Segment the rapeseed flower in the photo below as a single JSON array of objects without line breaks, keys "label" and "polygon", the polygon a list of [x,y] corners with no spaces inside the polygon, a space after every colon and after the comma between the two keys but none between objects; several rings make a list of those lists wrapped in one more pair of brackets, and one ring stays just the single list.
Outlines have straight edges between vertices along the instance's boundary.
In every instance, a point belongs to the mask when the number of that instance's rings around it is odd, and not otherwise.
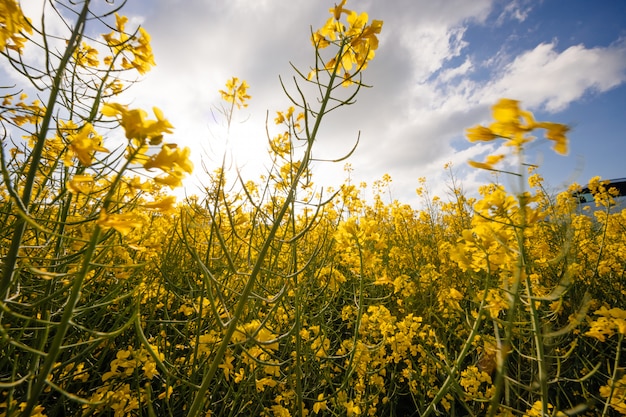
[{"label": "rapeseed flower", "polygon": [[135,139],[142,143],[148,139],[151,145],[157,145],[161,143],[164,134],[169,134],[173,133],[173,127],[168,120],[164,118],[162,111],[156,107],[152,107],[156,120],[147,119],[148,115],[143,109],[129,109],[124,105],[116,103],[105,103],[100,111],[104,116],[116,117],[125,131],[126,139]]},{"label": "rapeseed flower", "polygon": [[87,123],[75,133],[68,135],[67,140],[69,141],[68,150],[64,159],[65,165],[70,167],[72,164],[72,157],[76,157],[84,166],[90,166],[93,162],[95,152],[110,152],[102,146],[102,136],[98,135],[91,123]]},{"label": "rapeseed flower", "polygon": [[15,50],[21,53],[26,39],[19,34],[22,30],[32,35],[32,28],[29,21],[24,15],[19,4],[14,0],[2,0],[0,3],[0,50],[7,48]]},{"label": "rapeseed flower", "polygon": [[[561,155],[567,154],[568,150],[566,133],[570,130],[566,125],[548,122],[536,122],[531,112],[523,110],[518,106],[520,101],[504,98],[498,101],[492,108],[492,114],[494,121],[488,127],[479,125],[466,130],[466,136],[470,142],[482,141],[487,142],[500,138],[505,140],[505,145],[513,147],[515,154],[521,154],[524,145],[535,139],[527,134],[536,129],[546,129],[545,138],[554,142],[553,149]],[[470,165],[476,168],[490,170],[494,170],[494,165],[503,159],[504,155],[490,155],[484,163],[469,160]]]}]

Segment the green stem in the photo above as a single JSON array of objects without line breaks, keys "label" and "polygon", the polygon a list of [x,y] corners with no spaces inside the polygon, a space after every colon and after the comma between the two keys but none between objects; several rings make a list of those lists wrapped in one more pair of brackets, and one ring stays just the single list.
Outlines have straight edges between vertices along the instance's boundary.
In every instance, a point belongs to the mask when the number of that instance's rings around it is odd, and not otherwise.
[{"label": "green stem", "polygon": [[[61,85],[66,67],[82,37],[89,8],[90,0],[86,0],[67,45],[68,45],[56,71],[45,111],[35,145],[31,154],[31,163],[26,176],[21,201],[24,207],[29,207],[37,173],[40,167],[40,163],[50,125],[55,109],[56,102],[61,89]],[[25,219],[19,217],[16,221],[12,240],[4,261],[3,274],[0,284],[0,296],[5,300],[8,296],[10,287],[13,282],[20,247],[27,223]]]},{"label": "green stem", "polygon": [[472,347],[472,344],[477,334],[479,333],[480,327],[483,321],[483,311],[486,301],[490,285],[488,276],[486,280],[486,284],[478,311],[478,316],[474,322],[469,336],[465,341],[460,353],[459,354],[448,374],[447,378],[439,389],[437,393],[421,416],[426,417],[430,415],[436,411],[436,406],[446,395],[451,385],[455,382],[456,376],[465,358]]},{"label": "green stem", "polygon": [[[27,405],[20,415],[24,417],[30,416],[31,411],[37,404],[38,398],[41,394],[46,384],[48,376],[53,368],[62,347],[66,333],[70,326],[75,308],[80,298],[83,283],[87,276],[92,265],[91,263],[97,248],[100,241],[102,229],[96,224],[91,236],[89,244],[84,253],[82,263],[80,269],[73,280],[71,290],[64,308],[62,316],[56,328],[56,333],[47,352],[44,363],[38,371],[38,375],[29,395]],[[119,184],[122,180],[122,175],[127,169],[135,155],[130,155],[124,165],[120,168],[119,172],[112,183],[109,191],[105,197],[101,211],[106,213],[112,201]]]},{"label": "green stem", "polygon": [[616,384],[618,380],[618,376],[621,369],[619,365],[620,361],[620,357],[621,347],[623,339],[623,334],[620,333],[619,336],[613,368],[613,373],[610,382],[610,392],[604,404],[603,412],[602,413],[602,417],[607,415],[608,409],[614,394]]},{"label": "green stem", "polygon": [[[271,229],[260,250],[256,261],[241,294],[223,338],[208,369],[203,378],[202,384],[196,394],[187,414],[188,417],[197,417],[205,402],[205,396],[212,382],[225,354],[233,334],[245,309],[264,261],[272,245],[282,221],[294,200],[296,191],[299,184],[299,180],[309,167],[312,155],[312,148],[322,120],[329,102],[339,67],[339,62],[332,73],[318,112],[313,129],[309,132],[307,147],[301,164],[288,191],[287,196],[275,219]],[[344,48],[342,43],[340,51]]]}]

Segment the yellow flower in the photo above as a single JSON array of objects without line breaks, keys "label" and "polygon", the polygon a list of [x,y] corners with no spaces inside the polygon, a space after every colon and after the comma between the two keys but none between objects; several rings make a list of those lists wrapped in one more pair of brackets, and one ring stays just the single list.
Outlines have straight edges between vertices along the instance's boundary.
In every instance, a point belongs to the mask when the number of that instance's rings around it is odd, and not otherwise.
[{"label": "yellow flower", "polygon": [[166,390],[166,391],[163,392],[159,394],[157,398],[161,400],[165,399],[167,398],[168,400],[173,392],[173,388],[172,386],[168,386]]},{"label": "yellow flower", "polygon": [[245,376],[245,372],[243,368],[240,368],[238,372],[235,373],[234,383],[239,383],[243,380]]},{"label": "yellow flower", "polygon": [[[147,73],[152,66],[156,65],[150,43],[150,36],[141,26],[138,31],[139,37],[135,36],[131,37],[124,31],[128,18],[115,13],[116,21],[116,29],[110,33],[102,35],[109,47],[111,47],[116,54],[127,52],[133,54],[133,58],[131,62],[124,56],[122,56],[122,68],[127,69],[135,69],[141,74]],[[113,60],[112,57],[107,57],[104,62],[111,66]],[[116,31],[120,35],[116,38]]]},{"label": "yellow flower", "polygon": [[227,90],[218,90],[224,100],[235,105],[239,108],[248,106],[247,101],[252,97],[246,93],[249,86],[245,80],[239,81],[238,77],[232,77],[226,84]]},{"label": "yellow flower", "polygon": [[360,405],[354,404],[354,400],[350,400],[350,401],[345,403],[344,405],[346,409],[347,415],[347,416],[351,417],[349,416],[361,415],[361,410],[359,406]]},{"label": "yellow flower", "polygon": [[157,210],[161,212],[168,213],[175,213],[176,196],[168,196],[160,200],[144,204],[145,208]]},{"label": "yellow flower", "polygon": [[[315,48],[324,49],[336,40],[340,40],[340,48],[338,54],[325,63],[324,68],[328,71],[334,71],[337,67],[338,75],[343,79],[342,86],[348,86],[353,83],[352,78],[355,74],[365,69],[369,60],[374,59],[375,51],[378,47],[378,39],[376,35],[381,32],[383,22],[379,20],[373,20],[371,25],[367,25],[369,17],[366,12],[360,13],[342,8],[347,1],[343,0],[340,4],[329,10],[332,16],[325,24],[312,35],[312,42]],[[345,25],[339,21],[344,13],[348,24],[347,30]],[[317,68],[309,73],[308,77],[310,81],[317,73]]]},{"label": "yellow flower", "polygon": [[182,186],[182,181],[183,177],[181,173],[173,172],[168,175],[155,177],[154,180],[157,184],[165,185],[173,189]]},{"label": "yellow flower", "polygon": [[66,155],[64,161],[66,166],[71,166],[72,162],[72,157],[76,156],[83,165],[88,166],[92,164],[95,151],[96,152],[109,152],[107,149],[101,146],[102,141],[102,137],[96,133],[92,124],[86,123],[78,132],[68,135],[69,146],[68,147],[69,151]]},{"label": "yellow flower", "polygon": [[165,119],[161,110],[153,106],[153,111],[157,120],[147,120],[147,113],[140,109],[129,109],[125,106],[117,103],[105,103],[101,111],[103,115],[111,117],[117,117],[126,134],[127,139],[135,139],[142,142],[146,139],[149,139],[151,145],[157,145],[161,143],[163,134],[172,132],[173,127],[167,119]]},{"label": "yellow flower", "polygon": [[469,165],[475,168],[490,170],[494,170],[493,166],[499,162],[504,159],[505,155],[501,154],[496,155],[491,155],[487,156],[486,162],[478,162],[471,160],[468,161]]},{"label": "yellow flower", "polygon": [[87,43],[83,42],[81,46],[77,48],[74,52],[74,59],[77,65],[84,67],[96,67],[99,65],[99,61],[97,57],[98,53],[98,50],[88,45]]},{"label": "yellow flower", "polygon": [[313,406],[313,412],[317,415],[320,411],[328,409],[327,408],[327,402],[324,398],[324,394],[319,394],[316,401]]},{"label": "yellow flower", "polygon": [[144,375],[149,379],[153,379],[155,375],[159,375],[159,373],[156,366],[156,362],[152,361],[146,361],[141,369],[144,371]]},{"label": "yellow flower", "polygon": [[609,404],[612,408],[619,412],[622,415],[626,415],[626,375],[622,376],[620,380],[614,381],[609,380],[607,385],[600,387],[599,392],[602,397],[606,399],[610,397]]},{"label": "yellow flower", "polygon": [[134,229],[142,226],[142,223],[134,213],[112,214],[108,214],[103,211],[97,221],[97,223],[103,230],[114,229],[124,236],[130,233]]},{"label": "yellow flower", "polygon": [[259,393],[260,392],[264,391],[266,386],[273,387],[277,385],[277,381],[274,380],[268,377],[265,377],[261,379],[258,379],[255,381],[256,389]]},{"label": "yellow flower", "polygon": [[[33,409],[30,414],[31,417],[46,417],[45,410],[41,405],[36,405]],[[22,411],[26,408],[27,403],[26,402],[22,402],[19,406]]]},{"label": "yellow flower", "polygon": [[466,136],[470,142],[485,141],[493,141],[497,136],[488,128],[480,125],[475,127],[466,129]]},{"label": "yellow flower", "polygon": [[340,4],[335,6],[334,8],[329,9],[329,12],[332,13],[335,20],[340,20],[341,16],[342,13],[349,14],[351,13],[351,11],[347,9],[342,8],[346,4],[347,0],[342,0]]},{"label": "yellow flower", "polygon": [[32,35],[32,29],[26,17],[24,16],[19,4],[14,1],[16,0],[2,0],[0,3],[0,50],[4,50],[5,47],[15,50],[21,53],[24,43],[26,39],[18,34],[23,30]]},{"label": "yellow flower", "polygon": [[545,129],[546,129],[545,137],[550,140],[554,141],[553,149],[558,153],[564,155],[568,154],[568,142],[566,134],[569,130],[568,126],[562,124],[546,122],[542,122],[537,125]]},{"label": "yellow flower", "polygon": [[162,147],[160,152],[156,155],[151,156],[144,164],[144,168],[149,170],[153,168],[158,168],[165,172],[174,171],[191,173],[193,170],[193,164],[189,159],[190,153],[190,149],[186,147],[182,149],[178,148],[176,144],[167,144]]},{"label": "yellow flower", "polygon": [[83,193],[84,194],[88,194],[93,186],[94,182],[94,179],[92,175],[76,175],[66,183],[66,187],[69,192],[75,194]]},{"label": "yellow flower", "polygon": [[[566,134],[569,129],[566,125],[548,122],[536,122],[531,112],[520,109],[519,105],[519,101],[505,98],[498,101],[492,108],[492,114],[495,121],[487,127],[479,125],[466,130],[466,136],[470,142],[485,141],[491,141],[499,137],[508,140],[504,145],[514,147],[516,153],[520,153],[524,145],[535,138],[527,135],[530,131],[540,128],[546,129],[545,137],[554,142],[553,149],[558,153],[563,155],[567,153],[567,141]],[[485,164],[470,162],[471,165],[479,168],[492,169],[485,165],[494,165],[489,163]]]},{"label": "yellow flower", "polygon": [[223,362],[219,365],[217,366],[222,369],[223,369],[224,375],[227,381],[231,380],[230,379],[231,372],[234,370],[234,366],[232,364],[234,357],[232,354],[228,353],[223,357]]}]

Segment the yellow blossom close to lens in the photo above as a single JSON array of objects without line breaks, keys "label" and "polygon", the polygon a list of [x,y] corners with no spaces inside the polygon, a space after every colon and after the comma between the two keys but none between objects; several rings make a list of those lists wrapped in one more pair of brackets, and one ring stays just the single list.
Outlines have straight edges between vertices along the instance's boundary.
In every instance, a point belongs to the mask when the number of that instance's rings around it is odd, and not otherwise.
[{"label": "yellow blossom close to lens", "polygon": [[66,186],[69,192],[76,194],[82,193],[83,194],[88,194],[91,190],[94,184],[94,179],[92,175],[84,175],[76,175],[71,179],[67,182]]},{"label": "yellow blossom close to lens", "polygon": [[173,132],[173,127],[168,120],[164,118],[162,111],[156,107],[153,107],[153,111],[156,117],[156,120],[147,119],[148,115],[143,109],[129,109],[124,105],[116,103],[105,103],[101,109],[101,113],[106,116],[115,117],[119,120],[121,126],[124,128],[127,139],[135,139],[141,142],[148,139],[151,145],[156,145],[160,144],[165,133],[169,134]]},{"label": "yellow blossom close to lens", "polygon": [[143,167],[148,170],[158,168],[168,175],[161,177],[154,178],[156,182],[166,185],[173,189],[182,185],[182,180],[186,175],[193,172],[193,164],[189,158],[191,151],[188,147],[180,148],[174,144],[164,144],[158,154],[150,156],[143,164]]},{"label": "yellow blossom close to lens", "polygon": [[565,125],[556,123],[544,122],[540,122],[536,126],[546,129],[545,137],[550,140],[554,142],[553,149],[558,153],[562,155],[568,155],[568,142],[566,134],[570,129]]},{"label": "yellow blossom close to lens", "polygon": [[247,92],[249,87],[248,83],[244,80],[239,81],[238,77],[232,77],[226,84],[226,90],[218,90],[224,100],[235,105],[239,108],[248,106],[247,102],[248,102],[251,97]]},{"label": "yellow blossom close to lens", "polygon": [[164,198],[157,201],[152,202],[144,204],[144,207],[148,209],[155,210],[165,213],[176,213],[176,196],[168,196]]},{"label": "yellow blossom close to lens", "polygon": [[485,162],[478,162],[472,160],[468,161],[469,165],[475,168],[483,169],[488,170],[494,170],[494,166],[505,158],[505,155],[501,154],[496,155],[491,155],[487,156]]},{"label": "yellow blossom close to lens", "polygon": [[497,136],[488,128],[483,126],[478,126],[466,129],[466,133],[467,137],[470,142],[484,141],[486,142],[494,140]]},{"label": "yellow blossom close to lens", "polygon": [[[528,134],[536,129],[545,129],[545,139],[554,142],[553,148],[558,154],[566,155],[568,151],[568,143],[566,135],[569,129],[566,125],[549,122],[537,122],[531,112],[521,109],[517,100],[502,98],[492,108],[492,114],[494,121],[488,127],[480,125],[466,129],[466,137],[471,142],[488,142],[498,139],[505,139],[505,145],[514,148],[514,154],[521,154],[525,145],[536,138]],[[468,162],[471,166],[481,169],[494,170],[493,165],[503,159],[502,155],[489,156],[484,163],[473,161]]]},{"label": "yellow blossom close to lens", "polygon": [[14,50],[21,53],[26,39],[19,34],[22,30],[32,35],[32,28],[28,20],[24,15],[19,4],[12,0],[4,0],[0,2],[0,51],[6,48]]},{"label": "yellow blossom close to lens", "polygon": [[141,227],[142,223],[139,217],[134,213],[107,214],[104,210],[100,215],[97,224],[105,231],[111,228],[114,229],[124,236],[127,235],[135,229]]}]

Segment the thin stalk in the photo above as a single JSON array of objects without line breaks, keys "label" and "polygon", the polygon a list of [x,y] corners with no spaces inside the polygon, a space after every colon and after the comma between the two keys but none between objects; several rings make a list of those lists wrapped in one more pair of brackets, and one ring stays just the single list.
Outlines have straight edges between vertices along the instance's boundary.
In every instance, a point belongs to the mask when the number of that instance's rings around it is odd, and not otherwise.
[{"label": "thin stalk", "polygon": [[445,396],[448,392],[449,388],[455,381],[456,376],[465,358],[472,347],[472,343],[479,331],[483,320],[483,316],[482,312],[486,302],[489,286],[489,278],[487,276],[485,288],[478,311],[479,313],[474,323],[469,336],[465,341],[460,353],[449,372],[447,378],[439,389],[437,393],[421,416],[426,417],[430,415],[436,411],[436,406]]},{"label": "thin stalk", "polygon": [[[90,0],[86,0],[80,13],[64,54],[56,71],[44,115],[42,119],[40,131],[37,135],[37,140],[30,155],[32,159],[27,173],[21,198],[22,205],[27,208],[30,206],[32,194],[44,147],[49,130],[58,96],[61,90],[61,85],[64,73],[69,61],[80,43],[85,26]],[[5,300],[8,296],[9,290],[13,280],[22,239],[25,232],[27,223],[24,217],[19,217],[16,222],[12,240],[4,261],[3,274],[0,284],[0,296]]]},{"label": "thin stalk", "polygon": [[[313,145],[322,120],[331,97],[334,82],[337,76],[339,61],[332,73],[312,130],[308,134],[308,141],[305,153],[299,169],[293,179],[285,200],[278,213],[267,237],[260,250],[256,261],[241,294],[223,338],[208,369],[203,378],[202,384],[196,394],[187,414],[188,417],[194,417],[198,416],[203,405],[207,391],[212,382],[225,354],[233,334],[244,311],[255,284],[257,276],[261,273],[263,263],[271,247],[283,219],[289,209],[294,198],[301,177],[308,168],[311,158]],[[340,51],[344,48],[342,43]]]},{"label": "thin stalk", "polygon": [[[83,255],[83,260],[80,269],[72,283],[71,290],[64,308],[62,316],[56,328],[56,333],[54,338],[46,355],[45,361],[39,370],[36,380],[29,394],[27,405],[20,415],[24,417],[30,416],[30,413],[37,404],[38,398],[42,393],[47,382],[48,376],[53,368],[63,344],[66,333],[70,326],[75,309],[81,294],[83,283],[87,276],[92,266],[91,262],[93,258],[100,240],[102,230],[100,226],[96,224],[92,233],[89,244]],[[122,179],[122,175],[135,157],[132,154],[121,168],[104,200],[102,211],[106,212],[112,201],[118,186]]]},{"label": "thin stalk", "polygon": [[613,368],[613,372],[610,383],[610,392],[604,404],[603,412],[602,413],[602,417],[607,415],[608,409],[614,394],[616,384],[618,380],[618,376],[621,371],[620,365],[620,357],[621,347],[624,335],[620,332],[619,336]]}]

